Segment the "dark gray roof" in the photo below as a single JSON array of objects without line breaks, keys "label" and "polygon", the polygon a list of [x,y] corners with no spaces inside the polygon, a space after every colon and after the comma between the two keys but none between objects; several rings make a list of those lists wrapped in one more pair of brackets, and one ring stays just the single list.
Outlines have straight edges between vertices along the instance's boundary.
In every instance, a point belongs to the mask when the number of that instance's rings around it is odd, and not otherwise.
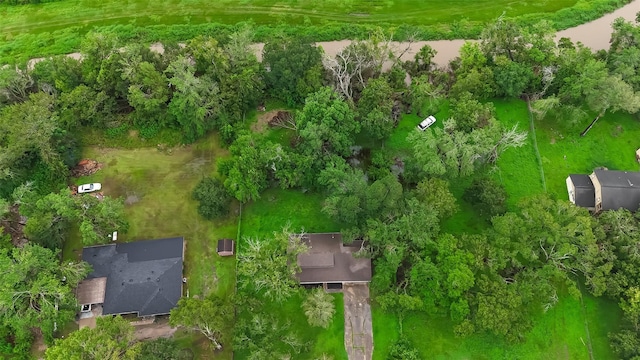
[{"label": "dark gray roof", "polygon": [[233,252],[234,250],[234,241],[230,239],[222,239],[218,240],[217,248],[217,252]]},{"label": "dark gray roof", "polygon": [[83,249],[82,259],[92,265],[93,271],[87,278],[107,277],[106,291],[103,307],[103,314],[115,314],[136,313],[140,316],[167,314],[175,306],[182,295],[183,237],[154,240],[140,241],[128,243],[89,247]]},{"label": "dark gray roof", "polygon": [[589,175],[583,174],[570,174],[569,176],[574,186],[574,187],[579,188],[577,187],[584,188],[589,188],[593,189],[594,186]]},{"label": "dark gray roof", "polygon": [[575,188],[575,204],[582,207],[593,208],[595,205],[595,192],[593,183],[588,175],[580,174],[570,174],[569,176]]},{"label": "dark gray roof", "polygon": [[602,187],[634,188],[640,189],[640,172],[613,171],[607,170],[594,170],[594,174],[595,174],[598,181]]},{"label": "dark gray roof", "polygon": [[601,187],[602,205],[602,210],[617,210],[621,208],[627,209],[631,211],[637,211],[640,206],[640,173],[635,172],[600,170],[594,170],[594,173]]},{"label": "dark gray roof", "polygon": [[308,234],[303,237],[303,241],[309,248],[309,252],[298,255],[298,263],[301,268],[298,278],[301,283],[355,282],[367,282],[371,280],[371,259],[365,258],[356,258],[352,255],[361,247],[343,246],[341,234],[337,233],[324,233],[322,234]]}]

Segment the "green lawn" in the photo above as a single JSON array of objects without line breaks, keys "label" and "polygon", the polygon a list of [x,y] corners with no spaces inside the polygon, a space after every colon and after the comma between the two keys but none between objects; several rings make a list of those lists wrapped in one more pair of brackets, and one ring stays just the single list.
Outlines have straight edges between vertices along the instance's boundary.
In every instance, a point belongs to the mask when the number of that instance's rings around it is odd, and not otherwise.
[{"label": "green lawn", "polygon": [[119,1],[61,0],[42,4],[14,6],[0,4],[0,63],[20,63],[32,58],[78,51],[83,34],[92,30],[114,33],[124,41],[145,43],[185,41],[202,34],[223,35],[237,30],[237,24],[250,24],[255,28],[255,41],[264,41],[275,35],[305,36],[315,41],[341,40],[366,37],[379,26],[394,33],[394,39],[406,39],[411,36],[424,40],[463,38],[478,38],[484,24],[502,15],[516,18],[527,25],[545,19],[550,21],[560,30],[592,20],[623,5],[632,0],[542,0],[538,1],[512,0],[441,1],[435,0],[284,0],[276,2],[269,0],[169,0],[161,1],[135,0]]},{"label": "green lawn", "polygon": [[580,133],[589,123],[591,119],[586,119],[578,125],[560,124],[555,120],[536,121],[538,144],[541,155],[549,193],[560,199],[567,199],[567,194],[565,180],[568,175],[572,173],[590,174],[594,168],[604,166],[611,170],[619,170],[638,171],[639,167],[635,157],[635,152],[640,146],[640,123],[630,115],[618,113],[614,114],[607,114],[598,121],[585,137],[580,137]]},{"label": "green lawn", "polygon": [[434,0],[395,0],[391,1],[373,0],[332,0],[310,1],[285,0],[276,2],[269,0],[219,0],[215,1],[197,0],[175,0],[165,1],[131,0],[126,1],[106,0],[98,2],[87,0],[64,0],[45,4],[17,6],[0,6],[0,34],[34,33],[56,30],[72,26],[98,26],[133,23],[140,26],[162,24],[192,24],[215,22],[230,24],[250,20],[260,25],[281,22],[298,25],[310,23],[322,24],[329,22],[354,23],[352,22],[422,25],[426,23],[438,25],[454,23],[463,19],[470,21],[484,21],[498,17],[504,12],[511,17],[534,13],[547,13],[574,6],[578,0],[546,0],[538,2],[502,0],[451,1],[445,2]]},{"label": "green lawn", "polygon": [[340,231],[339,225],[334,222],[321,212],[322,203],[324,196],[320,194],[305,192],[295,189],[291,190],[269,189],[262,194],[259,200],[249,204],[243,207],[241,231],[242,237],[270,236],[273,232],[281,230],[284,226],[289,225],[292,231],[304,231],[310,233]]},{"label": "green lawn", "polygon": [[[83,155],[104,164],[104,168],[91,176],[77,179],[77,183],[94,181],[103,183],[104,195],[125,198],[127,215],[130,225],[129,233],[119,235],[118,241],[124,242],[178,236],[183,236],[186,242],[185,265],[185,276],[188,280],[185,289],[185,295],[204,295],[213,292],[223,295],[233,294],[235,286],[235,258],[220,258],[215,251],[218,238],[226,237],[235,238],[237,231],[237,205],[232,210],[232,214],[226,219],[214,222],[201,218],[196,209],[196,202],[191,199],[191,191],[202,177],[214,173],[217,159],[229,155],[219,147],[219,140],[215,135],[189,146],[183,146],[161,151],[154,147],[130,149],[117,149],[92,146],[86,148]],[[182,343],[198,352],[202,358],[208,358],[207,343],[198,336],[189,335],[180,337]],[[72,236],[64,250],[65,256],[69,257],[79,253],[81,245],[76,236]],[[228,346],[216,358],[231,359],[231,347]],[[231,344],[231,334],[229,330],[222,343]],[[229,324],[230,330],[234,324]]]},{"label": "green lawn", "polygon": [[[556,306],[537,319],[534,327],[526,336],[526,341],[521,343],[509,343],[495,336],[478,334],[463,338],[456,337],[453,332],[453,325],[447,318],[433,317],[420,313],[415,313],[406,317],[403,324],[403,332],[417,348],[423,358],[442,360],[467,359],[472,360],[519,359],[523,360],[554,359],[558,360],[581,359],[589,359],[587,344],[590,337],[594,359],[616,359],[608,344],[607,333],[615,329],[620,321],[620,311],[616,304],[610,301],[593,297],[589,295],[584,295],[584,311],[579,299],[564,296]],[[383,312],[375,306],[373,313],[374,323],[374,338],[375,348],[374,359],[385,359],[391,344],[399,336],[398,319],[393,315]],[[586,330],[585,321],[588,325],[589,335]]]}]

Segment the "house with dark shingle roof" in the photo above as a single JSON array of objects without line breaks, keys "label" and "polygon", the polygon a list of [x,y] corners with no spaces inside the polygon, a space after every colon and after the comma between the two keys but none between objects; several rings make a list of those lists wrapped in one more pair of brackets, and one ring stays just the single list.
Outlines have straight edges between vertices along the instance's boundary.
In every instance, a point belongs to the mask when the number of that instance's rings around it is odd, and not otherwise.
[{"label": "house with dark shingle roof", "polygon": [[356,241],[348,245],[343,244],[341,233],[315,233],[303,235],[301,240],[307,246],[308,251],[298,255],[297,261],[301,271],[296,275],[301,285],[322,285],[326,288],[341,288],[344,283],[367,283],[371,281],[372,273],[371,258],[355,257],[354,255],[362,246],[362,241]]},{"label": "house with dark shingle roof", "polygon": [[183,268],[184,238],[172,238],[88,247],[83,249],[82,260],[90,264],[93,270],[84,281],[80,283],[77,289],[78,302],[83,306],[102,305],[102,315],[131,314],[136,314],[141,317],[168,314],[177,304],[182,295],[183,279]]},{"label": "house with dark shingle roof", "polygon": [[614,171],[603,169],[597,169],[590,175],[577,175],[573,174],[568,177],[566,181],[570,201],[579,206],[586,207],[597,212],[605,210],[617,210],[622,208],[635,212],[640,208],[640,172]]}]

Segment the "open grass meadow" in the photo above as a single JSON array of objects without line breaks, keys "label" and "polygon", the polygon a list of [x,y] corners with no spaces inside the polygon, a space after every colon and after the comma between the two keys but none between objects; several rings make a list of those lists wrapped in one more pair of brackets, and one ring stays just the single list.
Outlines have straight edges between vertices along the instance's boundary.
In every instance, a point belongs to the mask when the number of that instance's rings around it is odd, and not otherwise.
[{"label": "open grass meadow", "polygon": [[597,167],[605,167],[611,170],[638,171],[639,167],[635,157],[635,152],[640,146],[640,122],[631,115],[619,113],[606,113],[584,137],[580,136],[581,131],[588,125],[591,119],[585,119],[578,124],[560,123],[556,120],[546,119],[542,121],[536,121],[538,141],[549,194],[560,199],[567,199],[565,180],[570,173],[589,174]]},{"label": "open grass meadow", "polygon": [[183,41],[201,34],[220,35],[234,30],[238,24],[252,24],[256,31],[256,41],[262,41],[275,34],[285,33],[296,36],[307,36],[317,41],[348,39],[366,36],[376,25],[395,32],[394,38],[402,40],[413,34],[423,40],[462,38],[474,38],[479,35],[483,24],[503,15],[529,23],[547,19],[554,23],[556,28],[563,29],[592,20],[625,4],[631,0],[544,0],[540,1],[508,0],[447,1],[429,0],[332,0],[310,1],[286,0],[275,2],[268,0],[170,0],[160,1],[138,0],[118,1],[63,0],[42,4],[14,6],[2,4],[0,10],[0,63],[10,63],[35,57],[68,53],[78,50],[82,34],[92,30],[114,32],[124,41],[151,42]]},{"label": "open grass meadow", "polygon": [[[217,136],[211,136],[191,145],[171,148],[143,147],[133,149],[86,146],[83,156],[104,163],[104,168],[91,176],[77,179],[77,183],[102,182],[104,195],[124,198],[130,229],[128,233],[118,235],[121,242],[180,236],[184,237],[186,242],[185,265],[185,276],[188,280],[185,289],[185,295],[204,295],[214,292],[224,296],[233,294],[235,287],[235,258],[220,258],[216,252],[217,240],[224,237],[235,238],[237,231],[236,205],[227,219],[213,222],[201,218],[197,211],[197,204],[191,197],[191,191],[202,177],[214,173],[217,159],[229,155],[220,146]],[[199,336],[183,334],[177,337],[182,344],[200,354],[202,359],[208,358],[207,341]],[[81,245],[76,239],[65,246],[65,256],[78,255]],[[222,353],[216,355],[216,359],[231,359],[231,347],[225,347]],[[222,342],[231,344],[231,330]],[[234,324],[229,324],[230,331]]]},{"label": "open grass meadow", "polygon": [[[501,360],[518,359],[525,360],[554,359],[558,360],[581,359],[616,359],[609,346],[607,333],[616,329],[620,320],[620,310],[615,302],[583,294],[584,307],[579,299],[563,296],[555,307],[536,319],[535,327],[526,335],[526,340],[520,343],[509,343],[495,336],[479,334],[461,338],[454,335],[452,323],[446,318],[429,316],[422,313],[416,313],[406,316],[403,323],[403,333],[420,352],[421,358],[439,360]],[[399,336],[398,318],[375,307],[373,309],[375,350],[373,360],[385,360],[390,346]],[[590,358],[590,347],[593,354]]]}]

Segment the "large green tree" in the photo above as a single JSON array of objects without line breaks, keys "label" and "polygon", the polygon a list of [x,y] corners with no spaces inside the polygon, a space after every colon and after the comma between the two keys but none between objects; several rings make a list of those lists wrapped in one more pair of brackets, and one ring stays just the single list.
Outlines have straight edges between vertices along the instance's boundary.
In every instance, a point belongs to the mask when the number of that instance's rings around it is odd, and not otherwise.
[{"label": "large green tree", "polygon": [[302,103],[308,95],[320,89],[322,82],[323,71],[322,62],[322,51],[315,44],[300,37],[277,38],[267,42],[264,47],[262,64],[265,68],[265,84],[267,92],[273,97],[284,101],[291,106]]},{"label": "large green tree", "polygon": [[357,110],[358,118],[362,125],[362,128],[370,135],[377,139],[381,140],[388,137],[395,126],[395,122],[392,117],[392,111],[394,104],[394,92],[385,78],[377,78],[369,80],[360,97],[357,104]]},{"label": "large green tree", "polygon": [[349,156],[351,152],[349,147],[353,145],[355,136],[360,130],[360,125],[355,119],[354,111],[330,88],[325,87],[306,98],[304,108],[296,114],[296,122],[301,141],[300,145],[302,153],[318,156],[333,153],[342,156]]},{"label": "large green tree", "polygon": [[0,271],[3,275],[0,279],[0,320],[3,326],[12,330],[16,343],[26,343],[30,341],[31,329],[39,328],[48,344],[52,341],[54,332],[57,328],[61,328],[65,323],[72,320],[77,310],[77,305],[74,290],[80,280],[84,278],[89,272],[89,266],[85,263],[66,261],[61,264],[58,259],[58,253],[36,245],[28,244],[23,247],[9,250],[5,249],[0,250]]},{"label": "large green tree", "polygon": [[86,327],[80,330],[73,332],[65,338],[56,340],[55,345],[47,349],[45,356],[46,360],[137,360],[141,349],[141,344],[135,341],[133,326],[126,320],[119,316],[114,317],[108,316],[96,318],[96,328],[92,328]]},{"label": "large green tree", "polygon": [[178,303],[177,307],[171,310],[170,317],[170,324],[173,326],[183,326],[191,330],[199,332],[212,342],[213,346],[217,349],[222,349],[222,332],[233,322],[234,316],[234,308],[229,299],[223,298],[214,294],[201,299],[193,297],[183,297]]},{"label": "large green tree", "polygon": [[292,296],[299,288],[298,280],[294,277],[300,270],[297,261],[297,255],[307,251],[306,245],[301,240],[302,234],[294,234],[286,227],[281,231],[274,232],[272,236],[261,239],[246,239],[238,251],[238,263],[237,267],[238,283],[241,290],[250,293],[259,294],[273,301],[281,302]]}]

